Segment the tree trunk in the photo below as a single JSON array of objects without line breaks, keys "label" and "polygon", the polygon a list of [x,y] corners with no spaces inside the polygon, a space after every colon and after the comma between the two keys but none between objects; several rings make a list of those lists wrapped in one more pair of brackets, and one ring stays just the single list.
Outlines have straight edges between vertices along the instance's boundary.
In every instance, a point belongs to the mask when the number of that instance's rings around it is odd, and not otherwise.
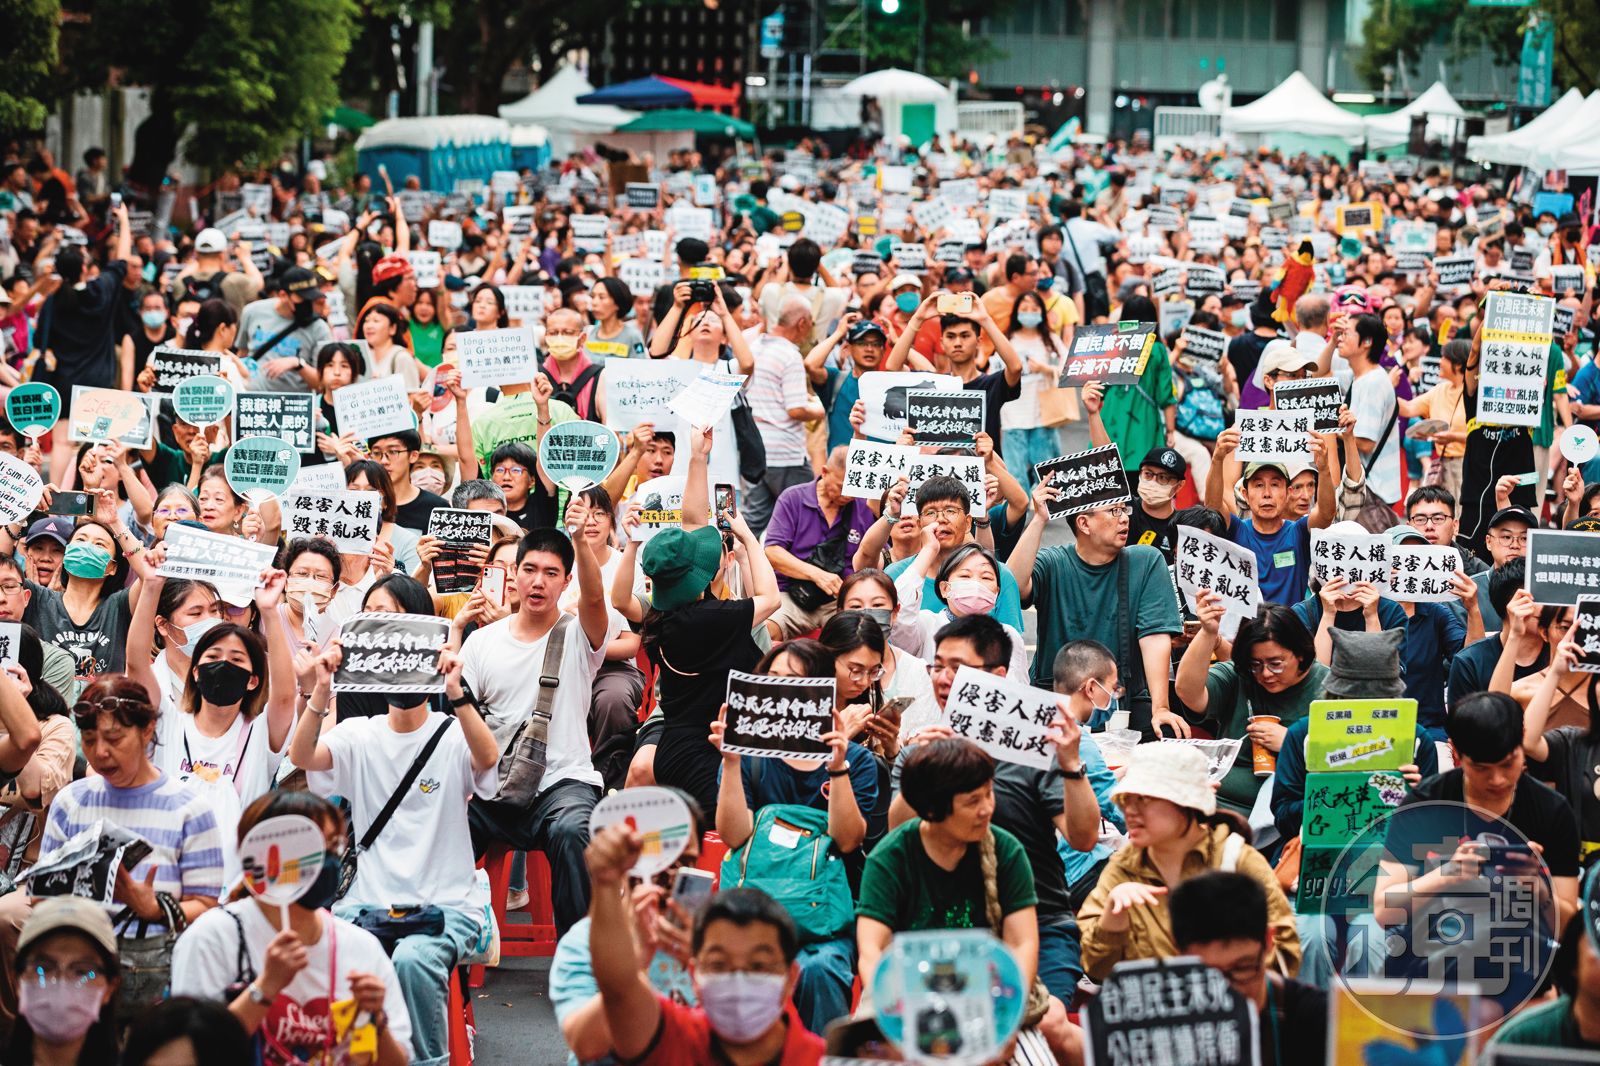
[{"label": "tree trunk", "polygon": [[128,173],[130,182],[153,196],[159,190],[171,164],[176,159],[178,146],[183,131],[177,120],[169,95],[164,89],[158,87],[152,93],[150,114],[139,124],[134,137],[135,151]]}]

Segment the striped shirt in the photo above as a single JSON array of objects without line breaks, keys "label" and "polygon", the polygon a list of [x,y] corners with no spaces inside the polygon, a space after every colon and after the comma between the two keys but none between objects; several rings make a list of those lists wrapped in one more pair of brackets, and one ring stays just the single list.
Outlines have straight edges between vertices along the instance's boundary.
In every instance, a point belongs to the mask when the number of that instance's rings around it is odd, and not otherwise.
[{"label": "striped shirt", "polygon": [[[223,858],[216,819],[202,796],[187,785],[162,772],[154,782],[132,789],[112,786],[103,777],[93,776],[72,782],[59,792],[50,806],[41,852],[48,853],[98,821],[114,824],[138,835],[152,846],[152,852],[132,869],[131,876],[142,884],[153,867],[156,871],[153,889],[180,898],[187,896],[219,897],[223,888]],[[152,923],[149,932],[161,931],[164,927]]]},{"label": "striped shirt", "polygon": [[811,402],[807,387],[807,375],[800,351],[791,341],[765,333],[755,347],[754,369],[745,393],[765,447],[768,467],[789,467],[803,465],[807,460],[805,424],[789,417],[789,409],[806,406]]}]

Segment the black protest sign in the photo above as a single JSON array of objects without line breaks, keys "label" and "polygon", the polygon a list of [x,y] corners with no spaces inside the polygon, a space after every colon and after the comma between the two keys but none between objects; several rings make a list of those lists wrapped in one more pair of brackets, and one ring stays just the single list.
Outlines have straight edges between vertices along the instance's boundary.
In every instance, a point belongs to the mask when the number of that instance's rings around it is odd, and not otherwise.
[{"label": "black protest sign", "polygon": [[1182,286],[1182,273],[1179,268],[1169,267],[1159,272],[1150,279],[1151,291],[1155,298],[1178,293]]},{"label": "black protest sign", "polygon": [[1529,529],[1526,562],[1526,588],[1540,605],[1575,605],[1579,596],[1600,595],[1600,534],[1559,530]]},{"label": "black protest sign", "polygon": [[432,565],[435,590],[441,594],[469,592],[476,586],[482,567],[472,561],[470,554],[474,547],[488,547],[492,539],[492,521],[490,512],[436,507],[429,516],[427,535],[441,541],[441,548]]},{"label": "black protest sign", "polygon": [[1460,256],[1440,257],[1433,260],[1433,266],[1438,274],[1440,286],[1457,286],[1470,285],[1476,276],[1477,264],[1476,258],[1470,254]]},{"label": "black protest sign", "polygon": [[112,906],[119,867],[130,872],[152,852],[150,843],[129,829],[101,820],[95,820],[56,848],[41,855],[35,865],[23,876],[30,894],[37,897],[76,896],[92,900],[104,906]]},{"label": "black protest sign", "polygon": [[1314,413],[1313,431],[1320,433],[1332,433],[1337,431],[1339,423],[1339,410],[1344,402],[1342,392],[1336,380],[1329,378],[1311,378],[1278,382],[1272,387],[1274,409],[1283,411],[1310,411]]},{"label": "black protest sign", "polygon": [[1227,337],[1221,332],[1191,325],[1185,327],[1181,333],[1184,344],[1183,355],[1192,360],[1200,361],[1212,364],[1220,364],[1227,344]]},{"label": "black protest sign", "polygon": [[1172,232],[1182,228],[1181,214],[1173,207],[1165,205],[1153,205],[1148,208],[1146,221],[1149,228],[1154,230]]},{"label": "black protest sign", "polygon": [[308,393],[241,393],[236,395],[234,436],[238,438],[253,436],[268,436],[283,440],[301,454],[313,454],[315,449],[313,413],[316,397]]},{"label": "black protest sign", "polygon": [[913,391],[907,393],[907,425],[918,444],[946,444],[974,448],[976,434],[984,430],[987,397],[982,392],[964,390],[959,392]]},{"label": "black protest sign", "polygon": [[445,680],[438,666],[440,653],[448,639],[450,623],[447,619],[433,616],[372,612],[356,614],[342,624],[339,636],[343,657],[332,683],[332,692],[363,692],[409,694],[427,694],[444,692]]},{"label": "black protest sign", "polygon": [[150,353],[148,364],[154,371],[156,379],[150,391],[160,393],[170,393],[177,384],[187,378],[204,375],[220,376],[222,372],[222,354],[218,353],[162,347],[157,347]]},{"label": "black protest sign", "polygon": [[1511,249],[1509,255],[1510,269],[1513,274],[1526,277],[1532,275],[1536,258],[1534,250],[1530,248],[1518,247]]},{"label": "black protest sign", "polygon": [[1567,638],[1576,644],[1580,653],[1574,667],[1575,671],[1583,673],[1600,673],[1600,596],[1585,595],[1577,599],[1571,628]]},{"label": "black protest sign", "polygon": [[723,738],[723,751],[754,757],[791,758],[822,758],[828,756],[830,748],[820,738],[834,728],[835,682],[832,678],[771,677],[732,671],[728,674],[726,727]]},{"label": "black protest sign", "polygon": [[1401,250],[1396,253],[1396,268],[1398,272],[1409,275],[1425,273],[1432,267],[1433,257],[1425,251],[1413,250]]},{"label": "black protest sign", "polygon": [[852,274],[857,277],[868,274],[881,274],[884,268],[884,263],[881,257],[871,251],[858,251],[854,255],[852,263]]},{"label": "black protest sign", "polygon": [[1287,228],[1274,226],[1261,228],[1260,235],[1262,247],[1269,251],[1276,251],[1286,249],[1291,235]]},{"label": "black protest sign", "polygon": [[1077,327],[1058,381],[1059,386],[1080,386],[1091,381],[1099,381],[1105,384],[1135,384],[1143,373],[1156,337],[1156,323],[1131,321],[1112,324],[1081,325]]},{"label": "black protest sign", "polygon": [[1553,336],[1557,339],[1564,338],[1574,327],[1576,313],[1575,309],[1558,304],[1554,311],[1553,322]]},{"label": "black protest sign", "polygon": [[1034,469],[1040,480],[1060,490],[1060,497],[1049,504],[1049,519],[1056,519],[1130,500],[1131,494],[1117,445],[1114,443],[1037,464]]},{"label": "black protest sign", "polygon": [[1441,380],[1440,368],[1442,361],[1442,357],[1437,355],[1424,355],[1421,360],[1422,375],[1420,383],[1416,391],[1419,395],[1427,392],[1439,384]]},{"label": "black protest sign", "polygon": [[659,187],[651,183],[629,182],[625,184],[624,193],[626,205],[631,208],[641,210],[652,210],[660,204],[661,192]]},{"label": "black protest sign", "polygon": [[1203,297],[1207,295],[1223,293],[1226,287],[1226,276],[1220,268],[1206,265],[1189,265],[1186,270],[1184,295],[1191,297]]},{"label": "black protest sign", "polygon": [[1086,1040],[1085,1061],[1093,1066],[1129,1066],[1146,1063],[1206,1064],[1210,1066],[1254,1066],[1260,1061],[1256,1005],[1235,991],[1222,973],[1191,957],[1172,959],[1141,959],[1117,964],[1102,984],[1100,993],[1086,1003],[1081,1018]]},{"label": "black protest sign", "polygon": [[1550,279],[1551,292],[1559,299],[1568,296],[1579,298],[1583,296],[1586,285],[1586,270],[1582,264],[1563,264],[1552,268]]},{"label": "black protest sign", "polygon": [[1262,285],[1260,281],[1240,279],[1229,282],[1228,289],[1233,296],[1248,303],[1253,303],[1260,297]]},{"label": "black protest sign", "polygon": [[1274,222],[1284,222],[1295,216],[1296,212],[1294,203],[1287,201],[1274,201],[1268,204],[1267,210],[1268,218]]}]

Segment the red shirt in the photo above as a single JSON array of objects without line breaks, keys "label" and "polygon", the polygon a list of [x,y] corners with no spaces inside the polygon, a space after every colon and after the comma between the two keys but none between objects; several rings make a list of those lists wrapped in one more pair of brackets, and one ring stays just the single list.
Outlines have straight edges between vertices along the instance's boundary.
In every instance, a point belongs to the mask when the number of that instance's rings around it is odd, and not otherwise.
[{"label": "red shirt", "polygon": [[[651,1066],[702,1066],[727,1060],[719,1049],[713,1050],[711,1028],[704,1010],[681,1005],[663,997],[657,997],[662,1011],[660,1023],[650,1046],[633,1063]],[[805,1029],[791,1001],[785,1005],[786,1037],[781,1055],[775,1061],[776,1066],[819,1066],[825,1047],[823,1039]]]}]

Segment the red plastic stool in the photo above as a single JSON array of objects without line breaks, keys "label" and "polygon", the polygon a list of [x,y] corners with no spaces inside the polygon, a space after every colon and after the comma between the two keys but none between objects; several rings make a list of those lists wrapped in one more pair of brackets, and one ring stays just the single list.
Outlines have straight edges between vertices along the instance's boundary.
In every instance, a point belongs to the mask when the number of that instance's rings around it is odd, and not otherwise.
[{"label": "red plastic stool", "polygon": [[[512,850],[501,844],[493,844],[485,855],[482,866],[489,873],[492,906],[500,932],[502,957],[548,957],[554,954],[557,938],[553,914],[549,864],[542,852],[528,852],[527,873],[529,885],[529,903],[524,912],[530,916],[531,923],[510,923],[507,911]],[[484,980],[483,966],[471,966],[469,987],[480,988]]]},{"label": "red plastic stool", "polygon": [[730,850],[715,831],[708,831],[703,836],[699,855],[693,868],[711,873],[720,880],[720,870],[724,859]]},{"label": "red plastic stool", "polygon": [[447,1012],[449,1027],[449,1059],[451,1066],[471,1066],[473,1059],[473,1038],[468,1027],[475,1025],[471,1001],[462,991],[460,972],[451,974]]}]

